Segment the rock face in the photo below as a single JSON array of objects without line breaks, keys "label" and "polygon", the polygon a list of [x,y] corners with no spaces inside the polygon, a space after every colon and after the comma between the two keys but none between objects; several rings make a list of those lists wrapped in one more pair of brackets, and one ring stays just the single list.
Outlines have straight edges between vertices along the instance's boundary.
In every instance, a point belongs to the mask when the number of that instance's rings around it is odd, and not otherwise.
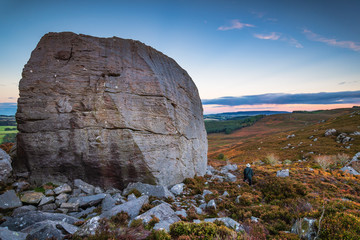
[{"label": "rock face", "polygon": [[31,182],[69,182],[75,179],[81,179],[92,184],[107,187],[112,186],[123,189],[130,182],[143,182],[153,184],[170,185],[178,183],[188,177],[205,174],[207,162],[207,140],[203,120],[202,107],[197,89],[190,77],[174,60],[148,46],[136,41],[117,38],[99,38],[66,32],[47,34],[41,39],[24,68],[19,86],[20,95],[16,117],[18,124],[17,160],[12,163],[16,173],[29,172]]}]

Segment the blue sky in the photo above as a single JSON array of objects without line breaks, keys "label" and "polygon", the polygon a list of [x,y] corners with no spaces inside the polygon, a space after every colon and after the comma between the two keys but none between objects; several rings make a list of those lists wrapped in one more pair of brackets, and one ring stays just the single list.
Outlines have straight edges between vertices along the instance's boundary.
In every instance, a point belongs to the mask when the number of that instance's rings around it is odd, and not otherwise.
[{"label": "blue sky", "polygon": [[[15,103],[18,96],[17,84],[21,78],[21,72],[37,43],[43,35],[49,32],[69,31],[102,37],[118,37],[135,39],[153,47],[176,60],[191,76],[199,89],[200,95],[204,102],[205,113],[224,111],[237,111],[255,109],[277,110],[314,109],[347,106],[360,104],[360,27],[360,1],[354,0],[296,0],[206,1],[186,0],[148,1],[90,1],[70,1],[34,0],[30,1],[0,0],[0,89],[0,103]],[[269,102],[263,101],[266,94],[284,95],[301,98],[310,97],[309,101]],[[348,92],[335,95],[339,97],[335,102],[329,98],[329,104],[320,103],[314,95],[325,96],[323,92]],[[254,101],[249,105],[240,100],[236,106],[224,101],[224,96],[240,99],[251,97]]]}]

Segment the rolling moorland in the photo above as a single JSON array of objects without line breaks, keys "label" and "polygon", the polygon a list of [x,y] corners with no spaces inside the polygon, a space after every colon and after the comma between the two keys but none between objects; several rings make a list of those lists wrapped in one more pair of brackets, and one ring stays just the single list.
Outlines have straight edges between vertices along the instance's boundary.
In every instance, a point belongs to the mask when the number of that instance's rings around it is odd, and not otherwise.
[{"label": "rolling moorland", "polygon": [[[209,149],[208,156],[210,168],[206,176],[184,180],[185,188],[183,194],[176,197],[175,202],[181,203],[181,207],[186,209],[187,216],[180,216],[183,221],[172,225],[169,232],[157,231],[150,232],[157,220],[154,216],[149,224],[143,226],[136,222],[127,227],[128,217],[123,214],[102,222],[102,226],[94,236],[86,239],[143,239],[171,239],[338,239],[357,239],[360,234],[360,177],[339,170],[345,166],[350,166],[360,172],[360,161],[349,162],[353,159],[357,159],[357,154],[360,150],[360,108],[307,112],[299,112],[264,116],[253,122],[251,126],[245,127],[227,134],[225,132],[208,134]],[[243,231],[236,232],[225,227],[221,220],[213,223],[194,224],[189,222],[207,219],[229,217],[241,224]],[[242,181],[243,176],[242,172],[246,163],[250,163],[255,173],[252,187]],[[194,207],[185,207],[189,202],[195,205],[208,204],[212,201],[216,203],[215,208],[206,208],[201,211]],[[229,167],[228,172],[236,176],[235,180],[227,181],[224,169],[234,163],[238,168]],[[166,199],[176,211],[179,206],[171,199]],[[152,203],[142,206],[142,213],[153,207]],[[68,238],[83,239],[75,235]],[[93,211],[101,212],[101,208]],[[135,190],[134,194],[141,196]],[[143,237],[139,237],[140,232]]]}]

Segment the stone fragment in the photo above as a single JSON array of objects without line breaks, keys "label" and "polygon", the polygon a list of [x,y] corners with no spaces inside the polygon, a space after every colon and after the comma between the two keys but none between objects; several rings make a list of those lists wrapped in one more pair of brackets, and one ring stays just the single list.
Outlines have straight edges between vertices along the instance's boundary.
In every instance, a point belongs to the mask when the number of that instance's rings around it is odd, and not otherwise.
[{"label": "stone fragment", "polygon": [[261,220],[260,219],[256,217],[252,216],[251,217],[251,221],[257,223]]},{"label": "stone fragment", "polygon": [[21,182],[16,182],[11,186],[16,187],[16,192],[21,192],[28,189],[30,186],[30,184],[28,182],[24,181],[19,181]]},{"label": "stone fragment", "polygon": [[46,220],[44,221],[38,222],[22,230],[21,232],[28,234],[27,239],[47,240],[48,239],[64,239],[66,235],[70,234],[74,234],[78,229],[79,228],[75,226],[62,221],[56,221]]},{"label": "stone fragment", "polygon": [[225,180],[228,182],[235,182],[237,179],[237,177],[231,173],[227,172],[225,175]]},{"label": "stone fragment", "polygon": [[15,172],[30,172],[30,181],[38,183],[47,182],[71,182],[76,178],[97,186],[124,188],[131,182],[143,182],[168,186],[182,182],[185,178],[205,175],[207,160],[207,137],[204,125],[202,104],[196,86],[188,74],[172,59],[152,48],[138,41],[116,38],[100,38],[68,32],[49,33],[42,37],[24,68],[19,86],[20,94],[16,116],[18,124],[17,157],[13,166]]},{"label": "stone fragment", "polygon": [[0,227],[0,239],[3,240],[26,240],[28,235],[28,234],[20,232],[12,231],[6,228],[2,227]]},{"label": "stone fragment", "polygon": [[127,201],[131,201],[136,199],[136,197],[133,193],[129,195],[128,194]]},{"label": "stone fragment", "polygon": [[91,195],[94,194],[95,187],[94,186],[89,184],[85,182],[80,179],[75,179],[74,182],[74,186],[78,188],[87,194]]},{"label": "stone fragment", "polygon": [[209,201],[206,206],[208,208],[212,208],[216,210],[216,204],[214,199],[213,199]]},{"label": "stone fragment", "polygon": [[184,183],[180,183],[175,185],[169,190],[174,194],[177,195],[181,195],[183,191],[185,183],[184,185]]},{"label": "stone fragment", "polygon": [[57,210],[57,205],[54,203],[49,203],[51,204],[46,204],[39,207],[38,210],[46,212],[55,212],[56,208]]},{"label": "stone fragment", "polygon": [[221,168],[221,172],[224,173],[228,172],[229,171],[236,171],[238,168],[236,164],[229,164]]},{"label": "stone fragment", "polygon": [[174,195],[164,186],[158,185],[154,185],[146,184],[139,182],[135,183],[130,183],[124,191],[123,190],[123,195],[127,195],[131,190],[135,189],[142,193],[143,194],[160,198],[165,198],[170,197],[174,198]]},{"label": "stone fragment", "polygon": [[314,239],[316,235],[316,227],[315,225],[316,219],[307,218],[303,218],[301,219],[296,221],[294,225],[293,225],[291,229],[291,233],[293,233],[298,234],[301,239],[305,239],[310,240]]},{"label": "stone fragment", "polygon": [[225,190],[222,196],[225,197],[229,196],[229,193],[226,191]]},{"label": "stone fragment", "polygon": [[144,223],[148,223],[152,218],[154,216],[158,218],[160,223],[156,223],[154,227],[155,230],[162,229],[169,231],[169,226],[173,223],[177,222],[182,220],[177,216],[177,215],[172,209],[170,204],[166,203],[163,203],[159,205],[136,217],[135,220],[138,219],[142,219]]},{"label": "stone fragment", "polygon": [[49,189],[45,190],[45,195],[48,196],[54,196],[55,194],[53,190],[52,189]]},{"label": "stone fragment", "polygon": [[136,217],[139,214],[140,210],[144,204],[148,203],[148,198],[150,198],[146,195],[140,197],[135,200],[124,203],[125,204],[118,205],[114,207],[108,211],[105,212],[100,215],[101,218],[109,218],[116,215],[121,212],[125,212],[128,213],[129,217],[132,219]]},{"label": "stone fragment", "polygon": [[358,173],[354,168],[347,166],[349,167],[344,167],[340,169],[342,171],[346,173],[348,173],[354,175],[360,175],[359,171]]},{"label": "stone fragment", "polygon": [[21,201],[28,204],[32,204],[36,205],[39,204],[39,203],[44,196],[44,194],[40,192],[25,192],[21,197]]},{"label": "stone fragment", "polygon": [[11,177],[12,170],[11,161],[10,157],[4,150],[0,149],[0,184],[6,184],[9,180],[10,175]]},{"label": "stone fragment", "polygon": [[43,197],[40,202],[38,206],[41,206],[46,204],[51,203],[55,201],[55,198],[52,196],[48,197]]},{"label": "stone fragment", "polygon": [[67,209],[69,213],[70,212],[78,212],[79,210],[79,203],[62,203],[60,207],[63,209]]},{"label": "stone fragment", "polygon": [[335,134],[336,134],[337,130],[336,132],[336,129],[327,129],[324,134],[326,136],[331,136]]},{"label": "stone fragment", "polygon": [[70,213],[68,214],[72,216],[81,219],[79,218],[84,218],[93,212],[96,208],[97,207],[89,207],[91,208],[86,208],[86,209],[80,212],[76,212]]},{"label": "stone fragment", "polygon": [[209,222],[214,222],[216,220],[220,221],[224,223],[226,227],[230,228],[236,231],[236,232],[245,231],[244,227],[241,224],[234,220],[228,217],[225,217],[221,218],[210,218],[204,219],[204,221]]},{"label": "stone fragment", "polygon": [[208,190],[204,190],[202,196],[202,198],[206,198],[204,197],[209,194],[213,194],[213,192]]},{"label": "stone fragment", "polygon": [[[110,194],[106,194],[106,197],[103,199],[102,203],[101,207],[102,205],[102,213],[103,213],[111,209],[116,206],[116,201]],[[136,200],[136,197],[135,198]]]},{"label": "stone fragment", "polygon": [[78,221],[78,219],[64,214],[55,213],[51,213],[36,211],[31,211],[19,214],[14,217],[10,218],[6,221],[0,225],[2,227],[9,227],[7,228],[13,231],[19,231],[32,225],[38,222],[47,221],[45,220],[56,221],[61,221],[69,224],[73,224]]},{"label": "stone fragment", "polygon": [[54,189],[55,194],[58,195],[62,193],[69,193],[73,190],[72,189],[69,185],[65,183],[65,184],[62,185]]},{"label": "stone fragment", "polygon": [[65,193],[62,193],[56,197],[56,204],[59,206],[63,203],[68,201],[69,197],[69,195]]},{"label": "stone fragment", "polygon": [[97,216],[90,219],[84,224],[80,227],[76,233],[76,235],[80,236],[81,237],[90,236],[95,234],[97,229],[100,225],[100,216]]},{"label": "stone fragment", "polygon": [[24,205],[26,206],[22,206],[15,209],[14,210],[12,214],[13,217],[20,214],[31,211],[35,211],[38,209],[35,206],[31,205]]},{"label": "stone fragment", "polygon": [[22,204],[20,200],[17,196],[14,190],[9,190],[4,193],[0,195],[0,209],[11,209],[16,208],[22,206]]},{"label": "stone fragment", "polygon": [[97,194],[104,193],[103,189],[99,187],[95,187],[94,190],[94,194]]},{"label": "stone fragment", "polygon": [[83,207],[94,206],[100,203],[106,196],[106,194],[102,193],[103,194],[91,195],[92,196],[76,197],[71,198],[67,201],[70,203],[78,203],[80,207]]},{"label": "stone fragment", "polygon": [[281,170],[277,171],[277,175],[275,176],[280,177],[289,177],[289,169],[283,169],[285,170]]}]

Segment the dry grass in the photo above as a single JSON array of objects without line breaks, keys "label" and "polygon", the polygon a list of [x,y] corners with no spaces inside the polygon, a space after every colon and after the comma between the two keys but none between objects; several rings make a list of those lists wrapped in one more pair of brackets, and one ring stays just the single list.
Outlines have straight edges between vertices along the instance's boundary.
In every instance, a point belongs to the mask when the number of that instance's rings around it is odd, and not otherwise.
[{"label": "dry grass", "polygon": [[317,164],[319,164],[320,167],[325,170],[330,169],[330,167],[334,165],[335,163],[336,165],[336,158],[333,157],[335,156],[324,155],[322,156],[316,156],[314,159]]},{"label": "dry grass", "polygon": [[268,154],[265,158],[264,163],[267,164],[271,165],[272,166],[278,165],[280,163],[279,159],[276,155],[272,153],[273,154]]}]

